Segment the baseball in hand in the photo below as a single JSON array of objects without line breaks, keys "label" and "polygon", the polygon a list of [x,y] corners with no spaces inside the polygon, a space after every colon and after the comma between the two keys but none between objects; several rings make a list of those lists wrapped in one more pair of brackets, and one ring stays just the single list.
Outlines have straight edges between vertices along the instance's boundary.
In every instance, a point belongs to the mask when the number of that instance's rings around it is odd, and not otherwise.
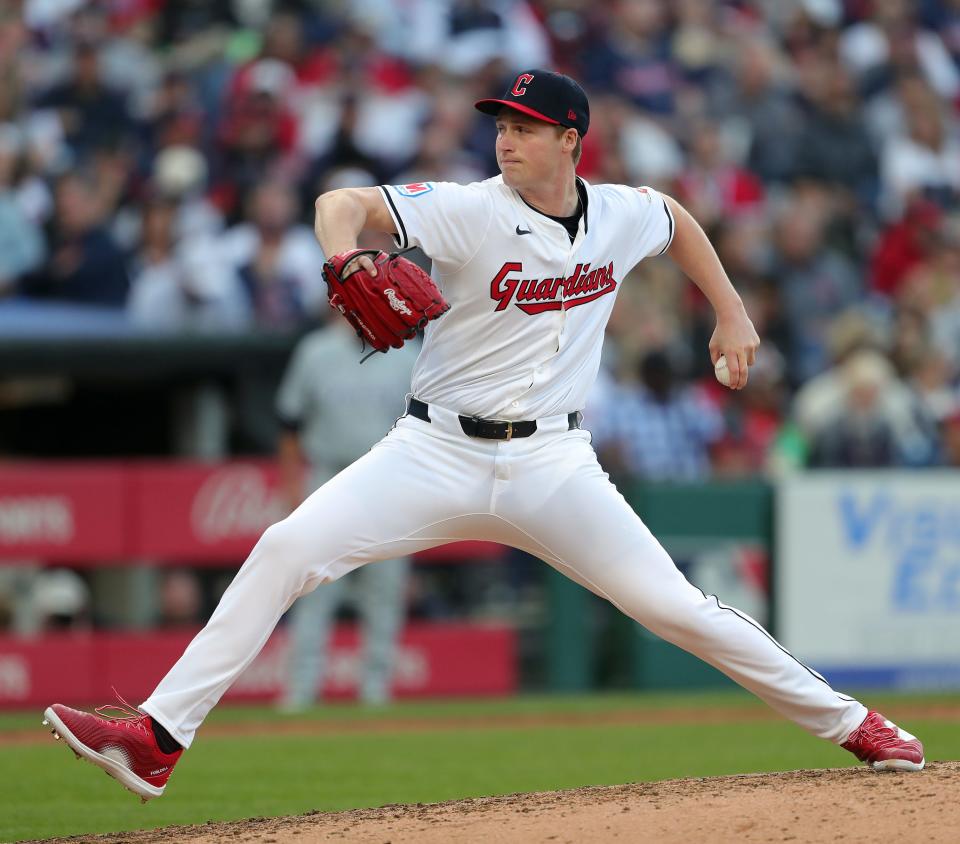
[{"label": "baseball in hand", "polygon": [[715,375],[718,382],[725,386],[730,386],[731,380],[730,371],[727,364],[727,361],[724,355],[721,355],[715,364]]}]

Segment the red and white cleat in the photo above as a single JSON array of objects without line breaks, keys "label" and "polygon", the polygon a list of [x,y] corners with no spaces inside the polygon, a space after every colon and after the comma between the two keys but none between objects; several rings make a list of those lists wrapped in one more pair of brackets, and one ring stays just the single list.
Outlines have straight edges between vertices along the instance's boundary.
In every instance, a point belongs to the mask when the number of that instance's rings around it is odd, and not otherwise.
[{"label": "red and white cleat", "polygon": [[[50,727],[55,737],[64,740],[78,756],[87,759],[146,801],[162,795],[173,768],[182,754],[182,749],[168,754],[159,749],[152,729],[150,716],[141,713],[128,705],[120,706],[110,705],[96,708],[96,714],[80,711],[61,704],[54,704],[45,710],[43,724]],[[117,710],[121,715],[106,715],[105,710]]]},{"label": "red and white cleat", "polygon": [[841,746],[874,769],[880,770],[921,771],[925,763],[923,746],[919,739],[903,730],[876,711],[870,711],[862,723]]}]

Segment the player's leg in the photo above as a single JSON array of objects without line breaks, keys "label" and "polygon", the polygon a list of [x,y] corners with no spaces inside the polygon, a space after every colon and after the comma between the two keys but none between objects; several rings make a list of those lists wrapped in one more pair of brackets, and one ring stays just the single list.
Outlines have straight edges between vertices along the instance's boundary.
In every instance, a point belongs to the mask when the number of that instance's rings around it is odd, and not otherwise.
[{"label": "player's leg", "polygon": [[287,713],[306,709],[315,702],[319,685],[324,674],[328,659],[329,644],[337,607],[343,599],[346,579],[342,578],[329,583],[298,599],[287,613],[288,649],[279,708]]},{"label": "player's leg", "polygon": [[212,617],[138,711],[130,708],[123,717],[98,716],[55,704],[44,712],[51,726],[77,752],[147,799],[162,794],[171,771],[183,748],[189,747],[201,722],[226,690],[259,653],[280,618],[296,598],[367,563],[400,556],[481,533],[486,525],[497,521],[488,515],[492,478],[490,449],[464,447],[463,438],[436,434],[420,420],[401,420],[392,432],[363,457],[315,492],[289,517],[267,529],[224,594]]},{"label": "player's leg", "polygon": [[519,481],[499,499],[502,510],[530,540],[526,548],[601,596],[659,636],[708,662],[813,734],[838,742],[844,741],[863,721],[868,711],[858,701],[833,690],[821,676],[791,655],[749,616],[700,591],[683,577],[667,553],[603,473],[584,432],[571,432],[560,439],[564,441],[530,456]]},{"label": "player's leg", "polygon": [[411,561],[405,557],[384,561],[366,566],[359,572],[361,593],[359,606],[362,623],[362,667],[359,696],[365,704],[383,704],[390,700],[391,684],[399,636],[406,616],[406,591]]}]

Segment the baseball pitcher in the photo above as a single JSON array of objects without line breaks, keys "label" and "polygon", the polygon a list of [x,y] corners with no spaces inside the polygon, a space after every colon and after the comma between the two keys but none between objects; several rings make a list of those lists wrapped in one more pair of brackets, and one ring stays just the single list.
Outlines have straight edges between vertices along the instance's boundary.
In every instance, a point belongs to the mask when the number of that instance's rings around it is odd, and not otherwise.
[{"label": "baseball pitcher", "polygon": [[[263,646],[282,613],[295,599],[363,565],[461,539],[493,540],[527,551],[607,600],[656,634],[713,665],[812,734],[840,744],[874,768],[922,769],[923,747],[917,739],[830,685],[773,639],[755,620],[690,584],[600,467],[579,413],[598,369],[604,330],[620,288],[635,264],[666,253],[703,292],[716,312],[716,328],[708,347],[714,364],[724,355],[731,389],[743,389],[760,343],[754,327],[702,229],[675,200],[650,188],[589,183],[576,175],[581,139],[589,129],[588,97],[573,79],[535,68],[517,76],[502,97],[475,103],[496,121],[496,156],[502,175],[469,185],[430,182],[332,191],[316,201],[316,233],[329,261],[327,276],[332,303],[375,351],[396,347],[422,326],[426,337],[414,370],[406,415],[373,449],[318,490],[287,518],[267,529],[204,628],[146,701],[122,719],[99,717],[56,704],[46,710],[47,720],[74,750],[147,799],[162,794],[171,771],[212,707]],[[416,244],[433,260],[432,278],[419,277],[404,258],[356,250],[357,237],[365,228],[393,234],[400,249]]]}]

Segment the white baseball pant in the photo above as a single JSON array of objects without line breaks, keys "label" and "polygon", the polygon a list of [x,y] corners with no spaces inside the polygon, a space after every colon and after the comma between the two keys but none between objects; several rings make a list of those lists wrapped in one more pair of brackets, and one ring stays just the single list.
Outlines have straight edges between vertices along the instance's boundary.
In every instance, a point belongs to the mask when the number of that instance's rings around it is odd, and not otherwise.
[{"label": "white baseball pant", "polygon": [[287,518],[267,529],[221,600],[212,617],[140,709],[154,717],[186,748],[207,714],[265,644],[279,619],[296,598],[366,563],[402,556],[451,541],[481,539],[512,545],[538,557],[611,603],[655,634],[703,659],[813,734],[841,744],[868,714],[862,703],[834,691],[823,678],[794,658],[754,620],[692,586],[600,468],[587,431],[568,429],[567,415],[541,419],[533,436],[508,441],[467,438],[454,412],[430,405],[431,423],[406,415],[372,450],[316,491]]}]

